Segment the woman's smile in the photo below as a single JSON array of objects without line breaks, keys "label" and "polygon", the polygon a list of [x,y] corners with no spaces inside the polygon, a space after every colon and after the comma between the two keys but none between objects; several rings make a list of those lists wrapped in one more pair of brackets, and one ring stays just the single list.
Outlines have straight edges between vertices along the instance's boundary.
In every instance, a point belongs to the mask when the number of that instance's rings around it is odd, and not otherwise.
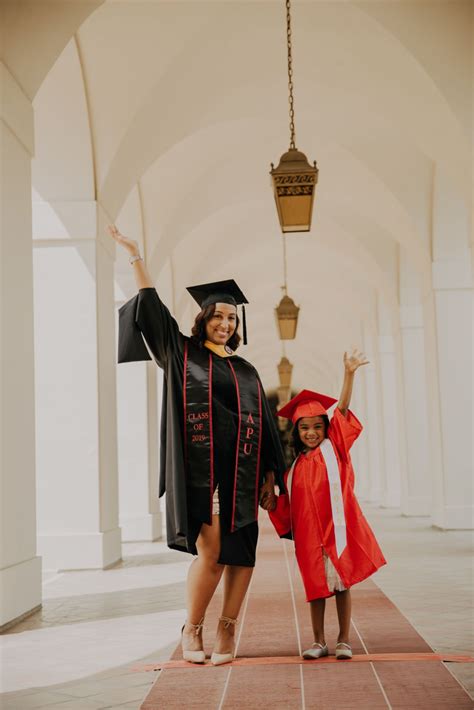
[{"label": "woman's smile", "polygon": [[206,336],[208,340],[216,344],[226,344],[236,330],[236,321],[237,315],[235,306],[230,304],[222,303],[215,304],[215,310],[213,315],[206,324]]}]

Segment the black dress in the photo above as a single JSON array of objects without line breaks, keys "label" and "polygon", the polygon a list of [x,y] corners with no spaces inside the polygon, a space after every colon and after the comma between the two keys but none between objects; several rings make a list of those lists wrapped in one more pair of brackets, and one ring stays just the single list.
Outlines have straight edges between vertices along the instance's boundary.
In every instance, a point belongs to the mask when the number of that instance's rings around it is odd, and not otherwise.
[{"label": "black dress", "polygon": [[[206,516],[193,503],[193,491],[189,489],[183,452],[183,387],[184,349],[191,341],[180,332],[176,322],[153,288],[143,289],[120,309],[119,334],[119,362],[151,359],[143,343],[142,335],[157,364],[164,370],[160,446],[160,496],[166,492],[166,516],[168,545],[172,548],[196,554],[196,540]],[[231,533],[231,518],[235,507],[244,503],[233,500],[235,453],[239,418],[236,388],[227,359],[212,352],[212,405],[214,440],[214,487],[218,487],[220,507],[221,542],[220,564],[254,566],[258,534],[257,514],[240,516],[245,523]],[[285,465],[276,426],[264,393],[262,399],[262,452],[259,485],[263,482],[265,471],[274,471],[276,482],[283,491],[282,477],[285,469]],[[229,359],[235,364],[239,361],[246,364],[251,376],[260,382],[256,370],[236,354]]]}]

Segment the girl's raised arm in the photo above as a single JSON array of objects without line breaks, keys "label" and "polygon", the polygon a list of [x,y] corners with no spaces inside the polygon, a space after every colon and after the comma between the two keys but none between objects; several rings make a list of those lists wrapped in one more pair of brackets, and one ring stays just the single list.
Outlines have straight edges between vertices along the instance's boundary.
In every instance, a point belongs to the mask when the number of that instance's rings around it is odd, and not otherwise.
[{"label": "girl's raised arm", "polygon": [[126,250],[130,257],[138,290],[145,288],[152,288],[153,284],[150,276],[146,268],[145,263],[139,252],[139,247],[137,242],[128,238],[121,234],[115,225],[108,225],[108,234],[121,246]]},{"label": "girl's raised arm", "polygon": [[355,371],[361,366],[369,363],[364,354],[356,349],[354,349],[350,355],[345,351],[343,360],[345,372],[344,379],[338,404],[338,409],[345,415],[349,407],[352,395],[353,383]]}]

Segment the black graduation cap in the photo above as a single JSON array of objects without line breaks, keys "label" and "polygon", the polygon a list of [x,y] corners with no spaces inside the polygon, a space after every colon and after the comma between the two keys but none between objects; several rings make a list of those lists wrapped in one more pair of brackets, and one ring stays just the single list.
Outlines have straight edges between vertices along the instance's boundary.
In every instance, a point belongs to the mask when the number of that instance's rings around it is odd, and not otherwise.
[{"label": "black graduation cap", "polygon": [[237,306],[242,305],[243,344],[247,344],[247,333],[245,308],[244,304],[249,302],[235,281],[232,279],[222,281],[214,282],[188,287],[187,290],[202,309],[212,304],[219,303],[225,303]]}]

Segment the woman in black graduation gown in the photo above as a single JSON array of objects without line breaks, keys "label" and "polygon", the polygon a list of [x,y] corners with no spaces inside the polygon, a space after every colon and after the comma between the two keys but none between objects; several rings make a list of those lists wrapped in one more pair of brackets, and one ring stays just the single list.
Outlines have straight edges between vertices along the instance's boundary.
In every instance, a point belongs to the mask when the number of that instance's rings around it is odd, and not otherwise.
[{"label": "woman in black graduation gown", "polygon": [[221,578],[224,573],[224,600],[211,661],[216,666],[233,659],[235,624],[253,572],[258,534],[258,504],[268,511],[276,506],[275,483],[281,487],[285,465],[275,424],[257,372],[251,364],[233,353],[239,344],[237,305],[248,302],[233,280],[188,288],[201,308],[190,337],[184,336],[167,308],[161,301],[151,281],[139,252],[137,243],[121,235],[115,227],[109,227],[110,235],[129,253],[139,292],[119,310],[119,362],[150,360],[150,355],[164,371],[164,381],[161,424],[160,496],[166,492],[167,539],[169,547],[197,555],[189,570],[187,584],[187,619],[182,632],[183,657],[190,662],[203,663],[205,659],[202,642],[202,631],[205,612]]}]

